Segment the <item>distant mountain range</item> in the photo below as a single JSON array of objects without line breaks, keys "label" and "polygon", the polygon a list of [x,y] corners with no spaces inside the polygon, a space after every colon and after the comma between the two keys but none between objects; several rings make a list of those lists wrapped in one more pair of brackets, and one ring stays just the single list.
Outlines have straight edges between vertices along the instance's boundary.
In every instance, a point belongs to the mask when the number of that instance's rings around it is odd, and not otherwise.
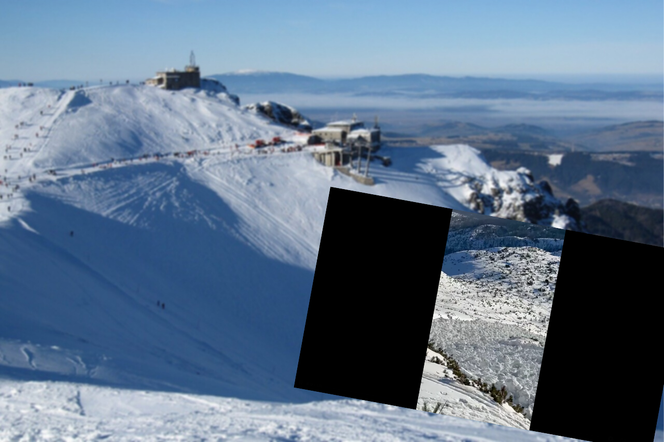
[{"label": "distant mountain range", "polygon": [[423,74],[392,75],[370,76],[346,79],[322,79],[290,73],[254,71],[239,71],[209,76],[220,81],[235,93],[346,93],[358,96],[401,96],[415,98],[514,98],[547,100],[552,99],[597,100],[662,100],[664,87],[662,83],[642,84],[621,84],[599,83],[576,84],[538,80],[504,79],[499,78],[438,76]]},{"label": "distant mountain range", "polygon": [[0,80],[0,88],[8,87],[12,87],[16,86],[20,83],[23,83],[19,80]]},{"label": "distant mountain range", "polygon": [[408,133],[400,133],[385,131],[384,135],[390,144],[400,146],[462,143],[483,149],[515,150],[549,152],[575,151],[598,152],[663,152],[664,122],[652,120],[650,121],[639,121],[607,126],[575,133],[560,135],[536,125],[528,124],[511,124],[495,127],[488,127],[461,121],[452,121],[426,122],[418,125],[414,124],[408,129]]},{"label": "distant mountain range", "polygon": [[645,151],[662,152],[663,147],[664,121],[639,121],[621,124],[612,125],[570,136],[569,140],[581,145],[585,146],[590,150],[597,152],[606,151]]},{"label": "distant mountain range", "polygon": [[540,152],[527,152],[514,150],[482,149],[483,155],[492,166],[504,170],[511,170],[521,167],[525,167],[541,180],[546,180],[551,186],[555,195],[560,198],[574,198],[583,206],[608,198],[635,203],[643,206],[662,209],[664,188],[663,169],[663,154],[652,152],[597,153],[591,152],[579,152],[559,154]]},{"label": "distant mountain range", "polygon": [[[243,70],[227,73],[206,76],[222,82],[232,93],[312,93],[316,94],[341,93],[363,96],[426,98],[534,99],[539,100],[566,99],[590,101],[605,100],[661,100],[664,96],[664,83],[587,83],[579,84],[527,79],[509,79],[466,76],[462,77],[440,76],[424,74],[382,75],[343,79],[323,79],[291,73]],[[50,80],[33,83],[37,86],[63,88],[86,83],[79,80]],[[0,87],[15,86],[22,80],[0,81]]]}]

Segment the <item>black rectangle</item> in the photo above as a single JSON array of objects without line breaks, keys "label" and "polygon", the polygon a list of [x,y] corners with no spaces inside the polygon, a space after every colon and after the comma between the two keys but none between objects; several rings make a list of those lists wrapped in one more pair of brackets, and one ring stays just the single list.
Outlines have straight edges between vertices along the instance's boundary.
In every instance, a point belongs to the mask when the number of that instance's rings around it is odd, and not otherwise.
[{"label": "black rectangle", "polygon": [[661,280],[664,261],[664,248],[570,231],[566,233],[534,407],[531,430],[594,441],[653,441],[664,378],[664,365],[662,361],[662,320],[663,293]]},{"label": "black rectangle", "polygon": [[[451,210],[438,207],[331,188],[295,384],[301,388],[410,408],[416,407],[430,325],[450,222]],[[530,429],[534,431],[593,441],[653,441],[664,379],[661,351],[662,292],[660,278],[664,256],[662,248],[576,232],[567,231],[565,237]]]},{"label": "black rectangle", "polygon": [[331,187],[325,218],[295,383],[295,387],[410,408],[416,407],[429,332],[444,253],[451,214],[451,209],[339,189]]}]

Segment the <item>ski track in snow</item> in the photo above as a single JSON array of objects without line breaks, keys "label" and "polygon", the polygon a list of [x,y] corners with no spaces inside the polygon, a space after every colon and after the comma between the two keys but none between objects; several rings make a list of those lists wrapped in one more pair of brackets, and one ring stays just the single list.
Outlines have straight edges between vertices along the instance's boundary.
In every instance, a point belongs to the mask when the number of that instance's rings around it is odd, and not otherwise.
[{"label": "ski track in snow", "polygon": [[[306,251],[305,261],[311,262],[315,261],[317,253],[317,246],[308,241],[299,233],[295,231],[278,217],[263,208],[261,204],[256,202],[251,193],[247,194],[239,191],[236,186],[230,184],[221,174],[215,173],[216,169],[209,167],[206,163],[212,160],[207,160],[191,173],[193,174],[202,173],[207,177],[214,180],[224,198],[238,213],[242,213],[247,220],[258,220],[257,225],[275,225],[288,242],[297,245],[297,249]],[[245,225],[242,231],[252,244],[257,244],[271,256],[276,257],[283,257],[281,252],[272,248],[273,242],[268,238],[264,239],[252,232],[251,225]]]}]

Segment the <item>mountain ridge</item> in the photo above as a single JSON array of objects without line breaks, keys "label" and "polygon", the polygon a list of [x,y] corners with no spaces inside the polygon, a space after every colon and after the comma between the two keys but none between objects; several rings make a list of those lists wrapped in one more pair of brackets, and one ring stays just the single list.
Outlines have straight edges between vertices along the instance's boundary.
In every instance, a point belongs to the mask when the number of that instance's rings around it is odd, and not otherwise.
[{"label": "mountain ridge", "polygon": [[566,83],[541,80],[528,80],[465,76],[458,77],[421,74],[381,75],[339,79],[322,79],[314,77],[284,72],[262,72],[257,74],[247,73],[239,74],[235,73],[215,74],[208,76],[220,81],[238,93],[346,93],[360,95],[392,95],[416,98],[447,97],[466,98],[512,98],[602,100],[606,99],[629,100],[656,100],[661,98],[663,88],[661,84]]}]

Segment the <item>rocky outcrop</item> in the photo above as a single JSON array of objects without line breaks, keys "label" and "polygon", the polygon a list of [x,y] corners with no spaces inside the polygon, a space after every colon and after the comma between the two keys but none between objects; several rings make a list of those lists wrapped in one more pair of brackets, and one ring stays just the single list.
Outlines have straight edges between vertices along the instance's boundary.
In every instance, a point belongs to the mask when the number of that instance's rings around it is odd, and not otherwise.
[{"label": "rocky outcrop", "polygon": [[436,176],[436,181],[456,199],[472,211],[491,216],[570,230],[582,231],[579,205],[573,200],[561,201],[554,196],[550,185],[544,181],[537,183],[531,171],[523,166],[513,171],[498,170],[490,166],[479,150],[467,145],[451,145],[431,146],[441,156],[425,160],[420,167],[425,171]]},{"label": "rocky outcrop", "polygon": [[533,174],[527,169],[522,167],[516,170],[516,175],[510,180],[500,182],[489,179],[485,176],[471,177],[468,183],[472,190],[468,199],[468,207],[476,212],[489,214],[503,218],[572,230],[581,231],[580,209],[578,203],[572,199],[568,199],[565,203],[554,197],[550,185],[545,180],[535,184]]},{"label": "rocky outcrop", "polygon": [[245,109],[258,113],[260,113],[278,123],[304,131],[311,131],[312,127],[308,120],[294,108],[283,104],[270,101],[259,103],[255,103],[244,106]]}]

